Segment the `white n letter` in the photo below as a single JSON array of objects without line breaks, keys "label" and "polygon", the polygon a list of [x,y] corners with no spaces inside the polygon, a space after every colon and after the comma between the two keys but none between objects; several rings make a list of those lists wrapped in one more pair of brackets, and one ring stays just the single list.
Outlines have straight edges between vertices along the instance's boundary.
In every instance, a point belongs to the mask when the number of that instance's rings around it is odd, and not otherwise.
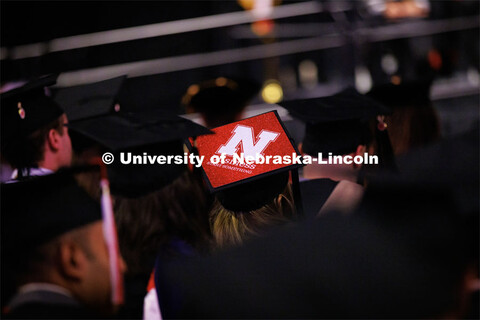
[{"label": "white n letter", "polygon": [[221,146],[216,153],[221,153],[232,156],[237,153],[239,147],[241,147],[246,158],[248,156],[256,157],[257,154],[262,154],[263,152],[270,143],[271,142],[276,140],[280,133],[270,131],[262,130],[256,138],[256,143],[253,142],[254,137],[253,128],[251,127],[241,125],[237,125],[233,131],[233,135],[226,144]]}]

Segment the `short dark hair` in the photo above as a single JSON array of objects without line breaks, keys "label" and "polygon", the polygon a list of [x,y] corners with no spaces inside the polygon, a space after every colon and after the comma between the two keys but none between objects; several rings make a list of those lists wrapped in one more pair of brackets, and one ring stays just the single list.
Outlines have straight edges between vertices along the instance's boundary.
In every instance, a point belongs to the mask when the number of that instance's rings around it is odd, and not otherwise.
[{"label": "short dark hair", "polygon": [[54,129],[62,135],[64,125],[62,115],[45,126],[37,130],[28,136],[19,138],[8,142],[2,147],[2,154],[5,160],[14,168],[20,169],[22,168],[35,167],[43,159],[45,150],[44,147],[44,143],[51,129]]},{"label": "short dark hair", "polygon": [[61,235],[43,244],[29,248],[24,248],[18,251],[10,251],[2,253],[2,266],[1,270],[2,284],[1,306],[5,306],[15,293],[19,287],[25,284],[35,282],[50,282],[50,271],[56,267],[60,246],[66,237],[70,237],[83,251],[89,260],[96,259],[92,252],[91,244],[87,238],[87,232],[89,232],[90,225],[87,226],[73,230],[63,235]]},{"label": "short dark hair", "polygon": [[118,235],[118,239],[121,253],[126,262],[129,275],[150,274],[159,251],[169,257],[179,254],[171,246],[172,240],[181,239],[187,243],[198,252],[208,252],[210,248],[212,239],[208,218],[208,209],[210,201],[199,177],[187,169],[171,183],[158,190],[133,198],[114,195],[114,211]]}]

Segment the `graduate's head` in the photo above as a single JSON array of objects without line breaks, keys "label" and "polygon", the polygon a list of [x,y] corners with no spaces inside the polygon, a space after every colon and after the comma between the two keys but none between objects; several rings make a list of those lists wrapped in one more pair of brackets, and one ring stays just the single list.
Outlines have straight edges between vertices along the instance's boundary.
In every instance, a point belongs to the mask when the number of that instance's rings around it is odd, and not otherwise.
[{"label": "graduate's head", "polygon": [[325,157],[330,153],[333,155],[344,155],[357,152],[360,145],[366,151],[372,145],[375,138],[374,131],[372,127],[372,119],[374,123],[377,116],[389,113],[389,110],[376,102],[362,95],[352,88],[347,88],[334,95],[317,98],[285,101],[280,103],[283,107],[289,110],[292,116],[300,120],[305,123],[305,134],[301,146],[301,151],[306,154],[316,157],[321,152]]},{"label": "graduate's head", "polygon": [[[206,158],[202,166],[204,173],[205,180],[215,198],[214,206],[210,212],[210,223],[217,247],[241,244],[245,239],[265,233],[269,227],[291,221],[297,217],[297,213],[291,184],[296,178],[291,171],[296,169],[302,165],[292,163],[292,155],[299,154],[278,116],[275,112],[270,112],[212,129],[214,135],[200,137],[195,141],[199,154]],[[221,161],[215,164],[215,157],[224,157]]]},{"label": "graduate's head", "polygon": [[102,152],[111,152],[114,157],[114,162],[108,165],[107,169],[114,201],[115,217],[118,228],[120,249],[128,264],[128,275],[147,274],[151,272],[157,253],[169,250],[168,246],[175,240],[183,240],[197,250],[210,245],[210,236],[207,212],[209,203],[200,177],[189,168],[185,160],[189,158],[188,150],[184,149],[184,139],[210,133],[206,128],[179,116],[158,111],[143,111],[139,113],[123,113],[113,114],[77,121],[72,126],[73,131],[88,137],[103,147]]},{"label": "graduate's head", "polygon": [[49,76],[36,79],[22,86],[6,92],[1,95],[2,103],[2,157],[13,167],[18,169],[41,166],[53,170],[70,165],[72,158],[72,147],[67,127],[68,119],[62,108],[49,96],[47,87],[56,83],[56,76]]},{"label": "graduate's head", "polygon": [[216,193],[215,201],[210,213],[210,223],[216,246],[223,247],[242,244],[245,240],[255,236],[260,236],[272,227],[284,224],[294,220],[297,216],[291,184],[289,181],[289,172],[282,172],[277,174],[258,179],[258,180],[242,184]]},{"label": "graduate's head", "polygon": [[[52,96],[56,103],[62,107],[66,114],[70,124],[85,120],[96,118],[119,112],[123,106],[123,99],[120,98],[126,79],[126,75],[104,80],[97,82],[67,87],[62,87],[52,88]],[[98,151],[98,143],[94,140],[73,130],[69,132],[71,137],[74,154],[74,161],[81,160],[87,160]]]},{"label": "graduate's head", "polygon": [[190,86],[182,99],[182,104],[186,110],[186,113],[199,113],[203,118],[208,128],[216,127],[239,120],[243,117],[243,113],[249,102],[260,89],[260,85],[251,80],[235,77],[236,78],[218,77],[218,78],[206,80]]},{"label": "graduate's head", "polygon": [[405,154],[413,149],[425,146],[433,143],[439,140],[441,136],[441,129],[439,116],[430,98],[431,81],[422,80],[420,81],[409,81],[398,84],[388,83],[375,86],[365,95],[392,109],[392,113],[386,117],[386,121],[391,125],[388,132],[395,155]]},{"label": "graduate's head", "polygon": [[[2,234],[2,254],[8,261],[5,268],[13,287],[40,282],[53,284],[62,287],[77,300],[91,310],[100,314],[113,313],[110,256],[104,236],[101,204],[87,193],[76,180],[77,173],[60,169],[57,173],[38,177],[33,177],[17,183],[6,184],[2,186],[2,215],[4,227]],[[120,257],[118,271],[121,278],[125,267]]]}]

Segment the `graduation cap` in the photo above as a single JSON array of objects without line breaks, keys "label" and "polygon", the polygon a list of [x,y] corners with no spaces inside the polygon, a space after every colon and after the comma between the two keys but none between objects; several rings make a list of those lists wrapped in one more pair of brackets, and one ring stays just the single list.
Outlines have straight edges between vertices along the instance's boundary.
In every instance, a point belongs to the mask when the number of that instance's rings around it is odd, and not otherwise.
[{"label": "graduation cap", "polygon": [[[53,90],[53,96],[55,100],[64,109],[70,123],[86,119],[93,118],[118,112],[121,107],[118,98],[121,89],[127,76],[122,76],[103,81],[70,87],[60,88]],[[70,131],[70,136],[72,143],[73,150],[79,154],[95,145],[95,141],[80,134],[74,131]]]},{"label": "graduation cap", "polygon": [[[114,305],[119,305],[123,303],[123,280],[120,270],[120,260],[117,236],[109,187],[109,183],[104,165],[91,164],[90,165],[76,166],[60,169],[54,173],[41,176],[35,176],[16,182],[2,184],[1,202],[2,220],[2,257],[17,256],[19,252],[27,252],[63,234],[97,221],[102,221],[104,237],[109,256],[112,293],[111,300]],[[94,195],[89,193],[80,183],[82,175],[92,174],[90,180],[98,182],[98,188],[100,192],[100,199],[96,199]]]},{"label": "graduation cap", "polygon": [[366,95],[371,98],[391,108],[393,112],[389,118],[392,124],[389,136],[395,148],[395,154],[404,153],[410,149],[430,144],[438,140],[441,135],[440,124],[440,120],[436,110],[430,98],[431,80],[418,80],[414,81],[405,81],[398,84],[394,84],[390,83],[378,85],[372,88]]},{"label": "graduation cap", "polygon": [[178,116],[160,111],[150,111],[146,110],[138,113],[119,113],[75,122],[69,125],[70,129],[87,137],[100,144],[105,150],[113,153],[115,159],[114,163],[108,165],[108,172],[113,194],[131,197],[135,197],[157,190],[171,182],[185,170],[186,166],[174,163],[168,164],[151,163],[138,165],[132,164],[122,164],[121,159],[121,153],[140,156],[147,154],[151,156],[167,156],[184,155],[183,143],[186,138],[212,133],[208,129],[191,121]]},{"label": "graduation cap", "polygon": [[[199,155],[205,157],[202,167],[207,185],[212,193],[216,194],[217,198],[225,208],[235,212],[244,212],[257,209],[269,203],[284,190],[288,182],[289,171],[294,172],[292,181],[295,186],[298,181],[295,170],[304,165],[294,162],[294,155],[300,155],[277,113],[273,111],[259,115],[212,129],[214,135],[197,137],[195,144]],[[294,186],[294,196],[300,197]],[[220,158],[224,154],[224,161]],[[276,156],[278,161],[273,161]],[[251,162],[246,161],[250,157]]]},{"label": "graduation cap", "polygon": [[119,77],[88,84],[55,89],[53,95],[55,100],[64,110],[70,122],[99,116],[120,111],[120,106],[118,103],[118,96],[127,77],[128,76],[124,75]]},{"label": "graduation cap", "polygon": [[24,138],[56,119],[64,113],[63,109],[50,97],[47,94],[46,88],[56,83],[57,75],[48,75],[31,81],[20,87],[11,90],[1,94],[1,131],[2,149],[7,144],[18,139]]},{"label": "graduation cap", "polygon": [[406,81],[399,84],[387,83],[374,86],[370,91],[366,93],[366,96],[386,106],[391,107],[419,106],[428,104],[431,102],[430,97],[431,80],[419,80],[417,81]]},{"label": "graduation cap", "polygon": [[247,104],[259,91],[261,86],[252,80],[238,77],[234,78],[218,77],[218,78],[207,80],[200,83],[191,85],[182,99],[182,103],[186,108],[187,113],[198,112],[204,114],[209,126],[213,127],[234,121],[236,116],[245,108]]},{"label": "graduation cap", "polygon": [[55,173],[42,176],[31,177],[18,182],[2,184],[1,188],[2,234],[2,250],[18,250],[36,247],[50,240],[67,232],[102,219],[102,214],[100,203],[96,201],[79,185],[75,179],[76,174],[91,172],[97,167],[77,167],[68,169],[61,169]]},{"label": "graduation cap", "polygon": [[331,152],[334,154],[344,154],[354,152],[359,144],[366,144],[373,139],[373,135],[369,126],[369,121],[379,115],[389,114],[390,110],[386,107],[371,99],[359,93],[354,88],[347,88],[334,95],[325,97],[286,101],[278,103],[287,109],[293,117],[298,118],[306,124],[306,130],[302,148],[306,154],[315,155],[321,152],[326,153]]}]

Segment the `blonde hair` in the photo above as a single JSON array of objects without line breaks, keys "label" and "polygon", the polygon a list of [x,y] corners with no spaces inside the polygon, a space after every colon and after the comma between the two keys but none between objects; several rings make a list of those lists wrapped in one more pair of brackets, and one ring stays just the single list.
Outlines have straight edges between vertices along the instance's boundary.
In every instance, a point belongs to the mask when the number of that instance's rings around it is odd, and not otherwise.
[{"label": "blonde hair", "polygon": [[229,246],[242,244],[246,239],[257,236],[261,236],[264,231],[270,227],[284,224],[290,222],[296,217],[296,213],[291,185],[288,183],[283,192],[279,195],[270,203],[256,210],[245,212],[235,212],[227,210],[216,198],[209,215],[211,229],[213,234],[215,245],[218,248]]}]

